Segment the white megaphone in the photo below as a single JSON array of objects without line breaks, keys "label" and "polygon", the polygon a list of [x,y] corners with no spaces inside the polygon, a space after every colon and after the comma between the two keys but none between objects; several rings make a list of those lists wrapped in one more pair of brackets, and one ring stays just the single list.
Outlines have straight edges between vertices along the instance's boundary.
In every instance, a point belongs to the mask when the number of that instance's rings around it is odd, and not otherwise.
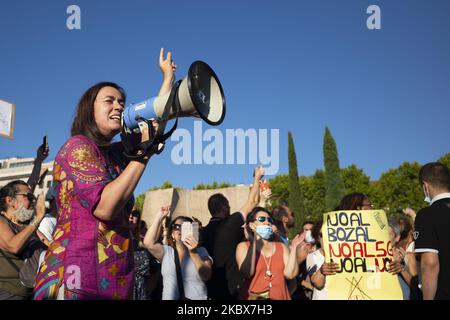
[{"label": "white megaphone", "polygon": [[215,126],[219,125],[224,120],[226,107],[225,97],[219,79],[209,65],[201,61],[196,61],[191,64],[187,75],[181,82],[176,83],[170,92],[165,95],[151,98],[142,102],[130,105],[126,107],[122,115],[122,125],[125,130],[138,132],[140,119],[170,120],[180,117],[193,117],[200,118],[209,124]]}]

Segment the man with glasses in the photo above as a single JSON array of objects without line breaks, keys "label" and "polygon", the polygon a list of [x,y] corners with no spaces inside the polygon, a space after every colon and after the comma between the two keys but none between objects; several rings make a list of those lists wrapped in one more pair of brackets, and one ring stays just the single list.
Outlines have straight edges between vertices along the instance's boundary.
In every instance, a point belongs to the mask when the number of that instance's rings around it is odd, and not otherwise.
[{"label": "man with glasses", "polygon": [[35,250],[43,250],[45,247],[36,235],[36,231],[45,213],[44,199],[42,194],[38,197],[37,202],[27,183],[17,180],[7,184],[7,185],[0,189],[0,209],[1,213],[0,218],[0,300],[10,299],[15,300],[20,300],[29,298],[31,294],[31,290],[23,285],[19,277],[19,270],[24,265],[24,260],[32,256]]}]

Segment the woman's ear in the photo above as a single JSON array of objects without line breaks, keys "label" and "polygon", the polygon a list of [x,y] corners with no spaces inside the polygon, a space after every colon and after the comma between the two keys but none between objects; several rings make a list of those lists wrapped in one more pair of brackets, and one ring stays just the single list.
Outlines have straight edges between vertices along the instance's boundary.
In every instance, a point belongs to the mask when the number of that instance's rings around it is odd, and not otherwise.
[{"label": "woman's ear", "polygon": [[255,231],[256,227],[254,222],[250,222],[249,225],[250,229],[253,231]]}]

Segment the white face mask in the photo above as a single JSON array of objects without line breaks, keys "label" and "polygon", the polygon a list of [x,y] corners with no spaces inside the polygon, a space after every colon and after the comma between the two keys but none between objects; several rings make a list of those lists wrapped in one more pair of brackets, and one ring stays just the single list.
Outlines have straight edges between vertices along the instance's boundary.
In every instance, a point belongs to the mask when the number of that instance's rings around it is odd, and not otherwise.
[{"label": "white face mask", "polygon": [[432,200],[428,194],[428,193],[425,188],[425,184],[424,187],[423,186],[425,197],[424,202],[428,203],[429,204],[430,204]]},{"label": "white face mask", "polygon": [[32,219],[34,215],[34,210],[30,209],[26,209],[23,205],[21,207],[14,212],[14,214],[18,220],[18,221],[22,223],[28,221]]}]

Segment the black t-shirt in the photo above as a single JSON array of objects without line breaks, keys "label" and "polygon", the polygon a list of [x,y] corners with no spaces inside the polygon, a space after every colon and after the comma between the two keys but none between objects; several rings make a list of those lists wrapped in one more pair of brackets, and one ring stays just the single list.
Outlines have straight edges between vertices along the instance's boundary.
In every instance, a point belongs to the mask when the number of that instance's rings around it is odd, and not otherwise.
[{"label": "black t-shirt", "polygon": [[214,261],[212,278],[208,283],[208,293],[211,298],[224,300],[231,299],[235,299],[243,283],[243,279],[239,272],[236,260],[236,248],[239,243],[245,240],[245,238],[242,226],[245,222],[240,212],[236,212],[220,222],[216,230],[215,241],[213,253],[213,257]]},{"label": "black t-shirt", "polygon": [[214,251],[215,241],[215,237],[217,233],[218,228],[223,219],[215,218],[211,218],[208,224],[203,228],[202,229],[200,238],[201,240],[202,246],[206,249],[213,259],[213,261],[215,260]]},{"label": "black t-shirt", "polygon": [[450,198],[445,198],[436,201],[430,206],[419,211],[415,220],[415,253],[433,252],[438,254],[439,260],[439,271],[437,289],[435,299],[450,299]]}]

